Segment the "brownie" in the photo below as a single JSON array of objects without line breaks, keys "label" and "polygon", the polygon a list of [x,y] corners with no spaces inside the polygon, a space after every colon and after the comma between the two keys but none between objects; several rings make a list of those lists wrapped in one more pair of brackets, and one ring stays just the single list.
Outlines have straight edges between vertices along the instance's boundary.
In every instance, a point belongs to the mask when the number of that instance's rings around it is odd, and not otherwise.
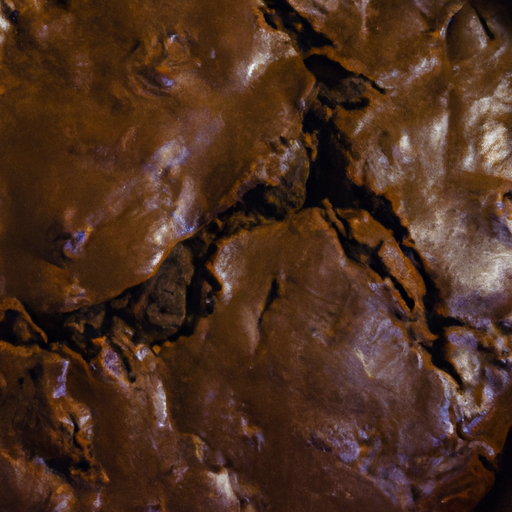
[{"label": "brownie", "polygon": [[0,511],[13,512],[195,512],[336,511],[499,512],[510,510],[512,398],[511,363],[512,307],[510,142],[512,10],[505,0],[288,0],[201,2],[112,2],[94,6],[79,0],[13,3],[1,0],[0,147]]},{"label": "brownie", "polygon": [[112,1],[98,6],[83,1],[25,1],[18,7],[3,1],[1,93],[0,97],[2,161],[0,179],[2,209],[0,269],[2,295],[17,297],[34,310],[51,312],[72,310],[84,305],[102,302],[151,277],[176,243],[188,237],[234,203],[249,189],[259,184],[278,184],[290,159],[298,158],[304,149],[301,140],[301,118],[314,82],[287,36],[268,27],[256,0],[225,2],[221,8],[205,2],[132,2]]}]

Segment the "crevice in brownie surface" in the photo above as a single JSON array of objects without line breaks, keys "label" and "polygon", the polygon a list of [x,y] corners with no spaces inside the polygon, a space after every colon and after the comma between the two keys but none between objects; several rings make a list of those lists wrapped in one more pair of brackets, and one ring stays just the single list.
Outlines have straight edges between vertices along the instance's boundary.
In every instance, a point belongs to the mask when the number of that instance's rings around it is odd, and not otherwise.
[{"label": "crevice in brownie surface", "polygon": [[334,208],[356,208],[368,211],[371,215],[387,229],[392,231],[398,243],[403,243],[409,236],[409,232],[393,209],[391,202],[387,197],[378,194],[363,185],[358,185],[351,180],[347,173],[349,162],[347,155],[350,150],[350,142],[346,136],[338,130],[330,118],[330,114],[325,108],[331,109],[331,105],[343,107],[346,102],[361,104],[364,98],[365,91],[360,82],[357,88],[350,86],[344,92],[338,86],[338,96],[327,98],[320,89],[316,102],[306,116],[304,122],[304,130],[309,133],[317,142],[316,157],[311,164],[311,170],[306,186],[307,195],[305,204],[306,208],[318,206],[327,198]]},{"label": "crevice in brownie surface", "polygon": [[501,510],[505,511],[503,504],[507,498],[510,499],[510,482],[512,478],[512,430],[510,430],[503,450],[497,457],[493,464],[496,474],[496,480],[491,490],[488,494],[475,509],[474,512],[487,512],[491,510]]},{"label": "crevice in brownie surface", "polygon": [[[222,289],[215,276],[208,269],[208,263],[215,255],[218,249],[218,242],[235,234],[241,230],[248,230],[283,219],[291,211],[297,211],[302,205],[303,198],[297,203],[298,192],[286,190],[281,196],[283,207],[279,210],[266,200],[269,187],[261,185],[248,191],[238,203],[221,214],[195,236],[180,243],[155,275],[147,281],[125,291],[119,296],[105,303],[81,308],[72,312],[63,314],[43,315],[30,312],[37,325],[41,326],[48,337],[49,344],[40,343],[41,348],[49,349],[64,343],[89,363],[101,352],[101,344],[95,343],[96,339],[112,336],[113,320],[117,316],[133,329],[133,343],[149,344],[175,340],[192,336],[200,318],[208,316],[214,312],[217,300],[215,295]],[[191,264],[192,275],[182,283],[184,315],[182,321],[171,333],[152,323],[158,315],[148,315],[148,308],[159,308],[158,303],[154,288],[159,279],[166,278],[165,273],[180,276],[180,260],[173,256],[176,252],[188,251],[192,256]],[[18,342],[13,327],[20,313],[15,310],[6,312],[8,317],[0,325],[0,334],[3,340],[14,344]],[[129,362],[114,342],[113,347],[121,358],[130,381],[134,382],[135,376]],[[272,303],[278,290],[273,285],[269,298]],[[164,284],[163,293],[175,293]],[[190,269],[185,272],[190,274]]]},{"label": "crevice in brownie surface", "polygon": [[339,87],[345,79],[357,77],[356,75],[345,68],[339,63],[322,54],[312,54],[304,59],[304,62],[309,71],[314,75],[318,82],[325,84],[329,88]]},{"label": "crevice in brownie surface", "polygon": [[[411,312],[416,306],[415,300],[409,295],[405,289],[401,284],[393,275],[389,274],[389,277],[394,287],[398,292]],[[379,260],[379,264],[381,264],[380,262]]]},{"label": "crevice in brownie surface", "polygon": [[464,390],[464,385],[463,380],[453,365],[445,357],[443,348],[445,344],[445,339],[441,336],[435,340],[431,346],[422,344],[423,348],[431,355],[431,360],[434,366],[450,376],[457,383],[459,390]]},{"label": "crevice in brownie surface", "polygon": [[[364,91],[366,84],[370,85],[374,89],[381,94],[386,94],[386,90],[380,86],[373,80],[362,74],[357,74],[345,68],[338,62],[323,54],[311,54],[304,59],[304,62],[309,71],[314,75],[318,82],[328,88],[328,91],[324,92],[324,97],[326,92],[335,93],[336,89],[340,89],[339,93],[347,95],[349,98],[353,95],[361,95]],[[338,102],[342,107],[348,110],[354,110],[349,100]],[[366,102],[359,110],[369,105],[369,100],[365,98]]]},{"label": "crevice in brownie surface", "polygon": [[[402,284],[399,281],[387,268],[379,256],[379,252],[384,244],[382,240],[374,249],[346,235],[350,230],[345,227],[345,232],[335,226],[335,228],[338,234],[338,238],[343,249],[346,255],[352,260],[367,266],[372,270],[383,280],[389,279],[399,294],[410,311],[414,309],[416,305],[414,298],[409,295]],[[343,223],[343,219],[339,220]]]},{"label": "crevice in brownie surface", "polygon": [[366,187],[362,186],[353,185],[353,192],[356,203],[363,209],[367,211],[381,224],[387,229],[392,231],[394,237],[399,244],[402,244],[405,240],[409,238],[409,233],[406,227],[403,226],[400,219],[394,211],[390,200],[386,196],[377,194]]},{"label": "crevice in brownie surface", "polygon": [[126,373],[126,376],[131,385],[136,382],[137,377],[134,371],[131,363],[129,358],[124,351],[117,343],[113,342],[111,345],[114,351],[117,353]]},{"label": "crevice in brownie surface", "polygon": [[217,300],[215,294],[220,290],[220,286],[217,280],[207,269],[205,265],[206,260],[196,263],[194,275],[190,285],[187,289],[186,298],[186,303],[187,313],[184,321],[180,328],[172,335],[168,337],[168,341],[174,341],[182,337],[188,337],[192,336],[200,318],[213,314]]},{"label": "crevice in brownie surface", "polygon": [[[307,65],[320,81],[324,74],[334,78],[324,80],[318,88],[318,94],[315,102],[305,118],[304,130],[312,134],[317,142],[315,159],[311,162],[311,172],[306,185],[307,195],[305,206],[313,207],[328,203],[334,209],[358,209],[368,212],[371,217],[391,232],[403,256],[411,262],[423,281],[426,291],[421,300],[421,308],[425,316],[428,330],[434,337],[419,343],[429,354],[434,365],[452,378],[461,390],[463,383],[461,377],[453,365],[446,359],[443,348],[445,343],[444,332],[447,327],[464,325],[457,319],[445,316],[441,313],[443,302],[439,289],[425,267],[422,257],[415,248],[407,228],[395,211],[389,198],[375,192],[365,185],[358,185],[351,180],[347,171],[349,165],[350,141],[332,122],[329,110],[338,107],[346,109],[347,96],[353,102],[365,97],[365,82],[360,80],[354,85],[355,76],[337,64],[322,56],[311,56]],[[372,249],[347,237],[347,225],[344,229],[337,229],[341,245],[348,257],[366,265],[384,279],[388,278],[411,312],[416,305],[414,298],[409,295],[402,284],[386,267],[378,255],[380,246]],[[342,85],[348,80],[352,80],[350,87]]]},{"label": "crevice in brownie surface", "polygon": [[268,24],[272,28],[286,32],[290,37],[298,49],[302,52],[306,52],[311,49],[317,47],[332,46],[333,42],[328,37],[314,29],[309,21],[302,16],[285,0],[264,0],[265,6],[263,10],[265,20]]},{"label": "crevice in brownie surface", "polygon": [[471,4],[472,7],[475,12],[486,35],[490,41],[494,41],[496,38],[495,34],[493,33],[484,17],[483,16],[476,7],[475,5]]},{"label": "crevice in brownie surface", "polygon": [[263,319],[264,314],[267,312],[272,305],[280,296],[279,285],[279,281],[274,278],[271,283],[271,285],[267,294],[263,308],[258,319],[258,327],[260,327]]},{"label": "crevice in brownie surface", "polygon": [[416,249],[410,245],[401,244],[401,249],[404,254],[414,266],[423,279],[426,289],[426,293],[423,300],[426,315],[430,331],[436,335],[441,335],[446,327],[463,326],[463,322],[456,318],[442,315],[439,311],[439,306],[443,303],[439,289],[432,278],[427,271],[420,255]]}]

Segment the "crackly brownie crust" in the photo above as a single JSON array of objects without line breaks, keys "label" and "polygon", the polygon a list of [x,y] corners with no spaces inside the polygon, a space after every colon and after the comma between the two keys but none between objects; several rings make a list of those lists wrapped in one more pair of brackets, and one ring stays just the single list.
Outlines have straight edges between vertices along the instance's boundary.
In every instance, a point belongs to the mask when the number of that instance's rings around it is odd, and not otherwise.
[{"label": "crackly brownie crust", "polygon": [[2,5],[0,114],[2,119],[0,173],[1,215],[0,238],[0,295],[18,297],[36,311],[68,311],[87,304],[102,302],[151,276],[178,241],[188,237],[240,198],[241,194],[258,184],[277,185],[290,159],[304,151],[300,141],[301,119],[313,81],[286,34],[272,30],[265,22],[257,0],[224,2],[222,8],[203,2],[162,2],[133,1],[128,8],[124,1],[95,5],[82,1],[24,1],[12,4],[6,0]]},{"label": "crackly brownie crust", "polygon": [[[18,8],[4,2],[3,105],[15,130],[3,131],[2,208],[0,263],[4,298],[0,311],[0,511],[130,511],[223,512],[347,510],[470,512],[492,487],[497,472],[511,458],[505,442],[512,423],[510,368],[509,215],[510,9],[505,2],[419,1],[269,0],[265,2],[227,2],[211,11],[167,4],[156,16],[147,2],[122,12],[114,1],[94,12],[87,4],[59,2],[37,11],[29,1]],[[126,103],[119,116],[145,133],[121,143],[101,120],[115,114],[103,92]],[[51,198],[44,187],[54,188],[71,162],[92,166],[89,186],[67,184]],[[50,105],[37,119],[49,126],[46,134],[32,120],[33,77],[44,80]],[[119,193],[120,211],[102,206],[120,186],[103,179],[108,170],[125,170],[133,192]],[[477,510],[508,510],[510,500],[497,489]],[[18,171],[37,161],[48,182],[27,181]],[[168,207],[183,209],[179,235],[165,205],[175,191],[179,198]],[[166,109],[184,109],[185,127],[178,135]],[[23,212],[10,199],[13,190],[35,203]],[[126,61],[115,57],[145,27]],[[86,130],[103,126],[112,146]],[[82,223],[98,209],[110,220]],[[148,244],[163,225],[173,234]],[[161,212],[148,225],[152,200]],[[77,151],[58,153],[65,138]],[[178,146],[191,154],[181,162],[175,153]],[[95,30],[85,36],[75,29],[90,24]],[[72,136],[62,127],[77,118]],[[61,38],[53,58],[47,46]],[[99,43],[115,41],[113,53]]]}]

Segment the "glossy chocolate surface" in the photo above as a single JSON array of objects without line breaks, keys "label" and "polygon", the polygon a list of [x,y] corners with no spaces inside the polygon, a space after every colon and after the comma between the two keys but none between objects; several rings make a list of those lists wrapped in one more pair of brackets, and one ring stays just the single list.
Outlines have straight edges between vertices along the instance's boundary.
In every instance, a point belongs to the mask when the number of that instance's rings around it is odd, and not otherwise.
[{"label": "glossy chocolate surface", "polygon": [[11,6],[5,2],[1,28],[0,148],[0,295],[18,297],[35,310],[60,311],[108,299],[151,276],[175,244],[238,200],[241,193],[258,183],[276,183],[283,172],[280,167],[300,133],[300,115],[313,82],[287,37],[265,25],[258,1],[230,1],[219,6],[203,2],[108,2],[98,5],[79,0],[70,2],[32,0]]},{"label": "glossy chocolate surface", "polygon": [[[492,484],[493,476],[480,460],[494,458],[496,436],[484,431],[461,436],[458,430],[467,408],[468,396],[461,397],[452,378],[433,365],[422,344],[430,341],[421,335],[423,316],[421,309],[410,311],[391,284],[365,265],[348,258],[341,246],[371,231],[374,241],[388,247],[386,261],[398,267],[409,266],[387,230],[360,211],[305,210],[286,221],[225,238],[211,266],[222,287],[215,313],[200,320],[193,335],[164,345],[157,356],[144,344],[136,344],[133,330],[116,316],[107,335],[94,340],[98,353],[88,361],[61,344],[42,349],[14,335],[14,344],[2,343],[2,419],[0,430],[3,449],[0,474],[11,490],[0,506],[4,510],[41,510],[45,502],[71,510],[137,511],[141,510],[212,511],[295,510],[400,511],[469,510]],[[337,222],[348,217],[356,227],[342,235]],[[403,285],[414,288],[421,279],[412,268]],[[18,306],[10,302],[3,307],[12,313]],[[20,322],[29,322],[20,309]],[[260,280],[250,281],[256,272]]]},{"label": "glossy chocolate surface", "polygon": [[[443,315],[453,317],[479,328],[488,323],[507,322],[512,312],[511,278],[512,274],[511,202],[510,134],[512,90],[510,72],[512,64],[512,11],[509,4],[498,0],[475,2],[410,2],[406,1],[346,2],[315,2],[292,0],[292,4],[319,29],[334,41],[335,51],[331,51],[343,66],[372,80],[375,86],[368,91],[369,109],[347,111],[340,107],[333,112],[332,121],[350,142],[348,171],[352,180],[389,199],[402,224],[409,231],[411,244],[421,255],[443,298]],[[359,44],[349,44],[354,37]]]},{"label": "glossy chocolate surface", "polygon": [[[504,450],[512,422],[511,178],[509,174],[510,146],[512,12],[506,1],[416,0],[277,0],[215,3],[110,2],[94,8],[86,2],[3,4],[0,120],[0,270],[3,299],[0,303],[0,512],[147,512],[335,512],[471,512],[492,486],[503,456],[510,461],[510,446]],[[509,510],[511,500],[504,494],[480,505],[487,512]]]}]

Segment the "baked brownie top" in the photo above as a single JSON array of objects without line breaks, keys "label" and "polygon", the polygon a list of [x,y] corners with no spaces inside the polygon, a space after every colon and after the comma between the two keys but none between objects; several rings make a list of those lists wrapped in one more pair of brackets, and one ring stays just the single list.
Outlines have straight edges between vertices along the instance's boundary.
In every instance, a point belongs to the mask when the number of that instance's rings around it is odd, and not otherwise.
[{"label": "baked brownie top", "polygon": [[[341,0],[271,0],[259,2],[173,5],[107,3],[94,9],[85,3],[3,5],[3,76],[0,185],[2,217],[0,264],[4,299],[0,305],[0,459],[0,510],[233,512],[296,511],[471,511],[491,487],[512,421],[510,253],[511,184],[509,175],[510,53],[511,10],[505,1]],[[104,303],[62,313],[109,297],[157,272],[153,277]]]},{"label": "baked brownie top", "polygon": [[[498,0],[433,2],[394,0],[348,2],[291,0],[291,4],[333,42],[322,54],[366,81],[363,104],[334,105],[330,122],[347,143],[340,151],[346,159],[350,180],[388,199],[404,230],[403,243],[418,251],[441,294],[438,313],[481,328],[485,324],[509,324],[512,311],[511,192],[512,184],[510,123],[512,119],[512,10],[509,3]],[[319,68],[320,56],[310,57],[311,65]],[[330,200],[336,205],[340,196],[333,193]]]},{"label": "baked brownie top", "polygon": [[373,508],[383,511],[469,510],[490,486],[494,475],[480,461],[494,458],[494,438],[482,432],[477,440],[459,436],[468,396],[462,399],[452,378],[432,364],[430,355],[421,344],[428,343],[422,308],[410,312],[389,278],[382,277],[365,264],[348,257],[343,245],[380,244],[382,264],[407,270],[399,279],[406,288],[422,293],[421,279],[389,232],[364,211],[329,210],[308,209],[284,221],[226,237],[209,265],[222,290],[214,313],[199,320],[192,336],[182,336],[155,352],[135,339],[133,329],[115,315],[105,335],[92,339],[95,355],[80,354],[59,343],[47,347],[43,336],[16,303],[3,302],[2,315],[17,316],[10,343],[0,343],[2,361],[0,439],[0,475],[9,493],[0,499],[1,510],[41,510],[45,503],[71,510],[141,511],[146,510],[212,511],[314,510],[359,512]]},{"label": "baked brownie top", "polygon": [[236,201],[244,191],[259,183],[278,182],[301,129],[300,117],[313,81],[285,34],[272,29],[265,23],[257,1],[202,2],[112,1],[96,4],[84,1],[37,0],[15,3],[2,2],[0,86],[0,295],[18,297],[36,311],[63,311],[107,299],[152,275],[174,245]]}]

